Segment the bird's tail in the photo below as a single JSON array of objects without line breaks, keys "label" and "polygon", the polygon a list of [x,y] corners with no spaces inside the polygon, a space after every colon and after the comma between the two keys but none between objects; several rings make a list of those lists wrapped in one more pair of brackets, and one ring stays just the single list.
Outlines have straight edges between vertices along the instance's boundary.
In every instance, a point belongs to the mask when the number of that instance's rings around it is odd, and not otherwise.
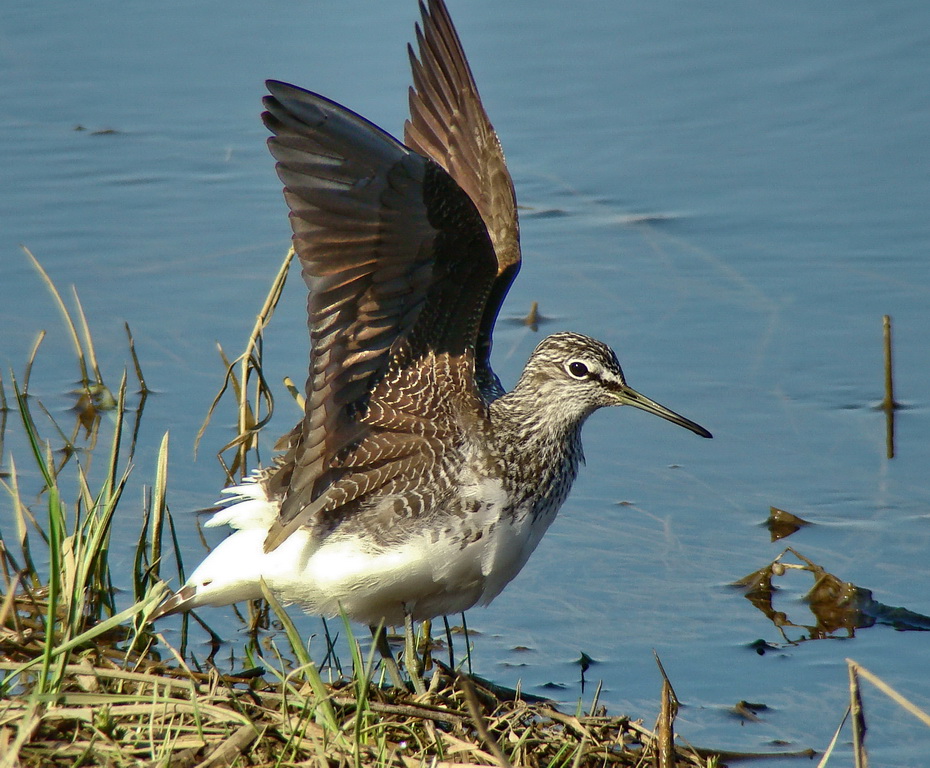
[{"label": "bird's tail", "polygon": [[197,588],[189,583],[165,599],[152,614],[150,617],[150,622],[156,620],[165,616],[190,610],[200,604],[197,600]]}]

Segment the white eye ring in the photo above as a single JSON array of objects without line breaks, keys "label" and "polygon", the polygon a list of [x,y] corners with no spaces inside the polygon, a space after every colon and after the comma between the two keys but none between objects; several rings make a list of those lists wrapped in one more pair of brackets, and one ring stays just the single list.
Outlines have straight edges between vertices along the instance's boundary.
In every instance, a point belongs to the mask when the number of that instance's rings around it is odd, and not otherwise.
[{"label": "white eye ring", "polygon": [[576,379],[583,380],[590,376],[590,371],[588,367],[584,362],[577,360],[572,360],[566,364],[565,368],[569,375]]}]

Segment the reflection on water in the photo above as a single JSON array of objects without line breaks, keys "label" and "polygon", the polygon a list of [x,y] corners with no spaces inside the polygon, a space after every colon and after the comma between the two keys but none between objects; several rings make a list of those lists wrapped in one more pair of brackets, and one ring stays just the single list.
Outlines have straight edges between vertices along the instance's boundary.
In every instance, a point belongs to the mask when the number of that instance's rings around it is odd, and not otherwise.
[{"label": "reflection on water", "polygon": [[[744,588],[746,598],[769,619],[778,630],[786,644],[795,644],[809,640],[855,637],[857,629],[872,627],[877,624],[889,626],[900,631],[930,631],[930,618],[901,607],[891,607],[874,600],[872,591],[842,580],[789,546],[769,564],[738,580],[733,585]],[[776,609],[773,603],[779,588],[773,581],[789,571],[803,571],[811,574],[814,583],[800,601],[782,598],[779,603],[789,602],[790,611]],[[806,622],[797,614],[802,610],[798,602],[805,604],[816,621],[813,625]],[[806,633],[795,637],[789,637],[787,629],[799,629]],[[798,559],[800,563],[785,562],[784,557],[789,553]]]}]

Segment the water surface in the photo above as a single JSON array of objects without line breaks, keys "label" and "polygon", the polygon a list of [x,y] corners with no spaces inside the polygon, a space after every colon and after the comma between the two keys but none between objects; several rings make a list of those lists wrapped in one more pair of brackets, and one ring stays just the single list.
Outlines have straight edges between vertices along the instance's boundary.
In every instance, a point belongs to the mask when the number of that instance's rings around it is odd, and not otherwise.
[{"label": "water surface", "polygon": [[[596,335],[616,347],[631,385],[710,428],[716,439],[705,442],[643,412],[598,412],[586,426],[587,465],[561,515],[524,571],[490,608],[471,611],[478,673],[571,703],[580,696],[578,658],[583,651],[596,661],[586,678],[605,682],[601,698],[614,711],[652,718],[661,685],[651,652],[658,651],[683,703],[678,730],[693,743],[747,749],[825,747],[847,706],[845,657],[855,658],[926,709],[930,706],[928,635],[878,626],[841,638],[783,646],[759,656],[751,642],[783,643],[779,631],[728,584],[771,561],[782,549],[761,525],[773,503],[816,523],[789,539],[802,553],[886,603],[929,615],[930,419],[928,408],[930,301],[930,142],[930,10],[925,3],[870,4],[726,3],[710,8],[661,2],[506,3],[476,0],[451,7],[514,176],[523,213],[524,268],[503,311],[512,318],[525,314],[533,300],[550,320],[539,333],[565,328]],[[263,78],[275,77],[318,90],[399,134],[406,111],[406,41],[411,40],[416,3],[177,3],[143,6],[98,1],[0,9],[0,132],[4,183],[0,198],[0,363],[20,373],[38,328],[47,329],[32,389],[62,419],[77,372],[55,308],[19,247],[28,245],[61,288],[76,286],[94,331],[102,368],[115,380],[127,360],[123,323],[130,323],[154,395],[146,409],[134,481],[151,483],[158,441],[171,430],[170,496],[190,567],[202,551],[189,511],[212,504],[223,477],[211,454],[231,437],[232,412],[220,413],[195,463],[192,440],[223,375],[214,342],[238,353],[288,242],[285,211],[258,117]],[[872,759],[886,766],[922,765],[928,731],[867,688]],[[271,379],[303,378],[306,361],[304,297],[295,273],[265,347]],[[908,407],[897,415],[896,458],[886,459],[881,362],[881,316],[894,316],[898,397]],[[501,323],[496,338],[494,365],[509,386],[540,336],[519,324]],[[279,409],[264,450],[297,418],[279,384]],[[728,711],[739,699],[767,704],[759,722],[744,723]],[[123,505],[126,570],[138,525],[132,501]],[[783,597],[802,616],[806,582],[796,578]],[[4,455],[25,455],[15,429],[9,428]],[[1,501],[0,524],[8,532],[9,504]],[[228,611],[208,615],[222,627]]]}]

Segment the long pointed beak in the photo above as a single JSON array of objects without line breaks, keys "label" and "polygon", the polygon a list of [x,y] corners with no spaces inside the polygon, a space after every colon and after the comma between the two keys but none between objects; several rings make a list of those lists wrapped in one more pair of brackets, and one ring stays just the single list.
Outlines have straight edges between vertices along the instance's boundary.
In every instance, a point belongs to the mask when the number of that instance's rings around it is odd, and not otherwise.
[{"label": "long pointed beak", "polygon": [[712,434],[706,429],[694,422],[663,406],[624,384],[616,393],[619,405],[630,405],[660,417],[687,429],[704,438],[712,438]]}]

